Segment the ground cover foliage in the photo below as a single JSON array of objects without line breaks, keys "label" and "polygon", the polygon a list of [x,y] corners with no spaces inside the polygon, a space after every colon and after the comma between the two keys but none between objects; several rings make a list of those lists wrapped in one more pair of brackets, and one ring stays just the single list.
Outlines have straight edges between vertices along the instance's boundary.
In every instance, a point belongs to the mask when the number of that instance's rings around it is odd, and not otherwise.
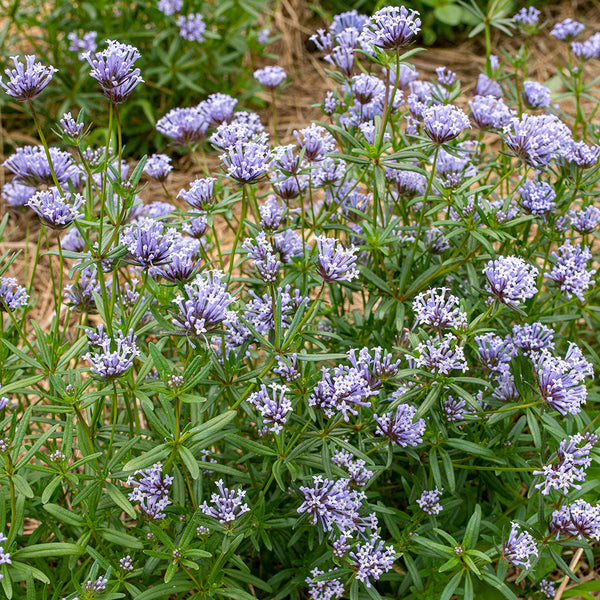
[{"label": "ground cover foliage", "polygon": [[[399,6],[367,16],[353,11],[339,15],[313,38],[328,64],[334,85],[322,102],[323,120],[295,131],[296,144],[279,145],[275,120],[271,133],[233,97],[217,93],[163,114],[155,126],[178,153],[190,153],[204,173],[179,192],[144,203],[137,196],[149,177],[164,183],[173,168],[168,154],[145,156],[132,166],[123,160],[124,109],[146,83],[137,48],[115,41],[83,56],[108,120],[97,125],[92,111],[57,116],[52,138],[44,137],[36,110],[39,96],[50,93],[60,72],[32,57],[17,57],[0,86],[29,112],[42,144],[18,148],[3,164],[13,178],[1,189],[6,204],[41,220],[37,251],[26,256],[22,280],[7,275],[18,254],[7,250],[1,263],[0,583],[7,598],[137,598],[431,598],[553,598],[563,577],[571,580],[569,593],[589,597],[597,582],[577,583],[580,559],[593,566],[600,529],[597,438],[598,296],[594,255],[600,211],[596,206],[599,159],[596,82],[586,79],[584,66],[600,57],[600,37],[575,21],[543,25],[535,9],[480,15],[486,41],[493,26],[521,34],[524,45],[513,55],[487,49],[486,71],[462,83],[443,65],[432,82],[421,79],[410,63],[421,26],[418,14]],[[557,72],[563,89],[553,90],[527,78],[530,41],[544,25],[569,48],[569,59]],[[54,318],[46,331],[35,321],[35,282],[42,264],[49,264],[54,293]],[[286,73],[275,65],[255,72],[256,81],[273,95],[273,110],[285,100]],[[222,171],[208,172],[208,152],[220,154]],[[100,145],[89,145],[97,126],[109,133]],[[2,220],[2,236],[11,228],[10,211]],[[231,230],[227,239],[217,231],[222,222]]]}]

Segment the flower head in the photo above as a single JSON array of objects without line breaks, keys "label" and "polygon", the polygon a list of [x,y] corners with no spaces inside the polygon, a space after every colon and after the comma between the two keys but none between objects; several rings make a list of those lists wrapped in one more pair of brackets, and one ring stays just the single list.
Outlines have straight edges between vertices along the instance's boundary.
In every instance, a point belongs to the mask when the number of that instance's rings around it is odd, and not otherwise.
[{"label": "flower head", "polygon": [[160,266],[166,262],[171,252],[174,243],[180,235],[175,229],[166,227],[163,222],[149,217],[143,217],[123,229],[121,236],[121,242],[129,249],[129,259],[144,268]]},{"label": "flower head", "polygon": [[593,376],[593,370],[591,365],[583,356],[579,348],[574,343],[570,343],[569,348],[564,358],[553,356],[548,349],[544,349],[535,357],[534,368],[541,397],[550,407],[555,409],[562,415],[579,413],[587,398],[587,390],[584,382],[586,377]]},{"label": "flower head", "polygon": [[584,293],[592,284],[592,278],[597,270],[587,268],[588,262],[593,258],[590,249],[584,246],[578,245],[573,245],[568,241],[558,248],[557,252],[552,252],[552,256],[556,261],[551,271],[544,275],[553,280],[564,293],[570,298],[574,295],[581,301],[585,301]]},{"label": "flower head", "polygon": [[109,100],[115,104],[123,103],[133,91],[138,84],[143,82],[139,68],[133,68],[134,63],[142,56],[135,47],[112,40],[107,40],[107,49],[93,54],[89,52],[84,55],[91,67],[90,75],[99,82],[103,93]]},{"label": "flower head", "polygon": [[133,366],[134,359],[139,355],[139,350],[136,344],[136,337],[131,330],[127,336],[120,330],[116,338],[110,338],[104,331],[101,324],[98,329],[98,334],[92,331],[88,331],[88,337],[91,345],[99,348],[102,351],[98,354],[87,353],[83,358],[92,364],[90,371],[96,374],[100,379],[107,380],[113,380],[120,377]]},{"label": "flower head", "polygon": [[222,123],[228,122],[232,119],[234,110],[238,100],[224,93],[215,93],[210,95],[196,106],[198,110],[209,123],[211,127],[216,127]]},{"label": "flower head", "polygon": [[564,41],[570,41],[582,32],[585,28],[583,24],[570,18],[564,20],[555,24],[550,34],[559,40]]},{"label": "flower head", "polygon": [[531,565],[531,557],[538,557],[538,550],[532,535],[525,531],[519,531],[520,527],[516,522],[511,522],[511,530],[508,539],[504,542],[502,550],[505,558],[514,565],[520,568],[529,569]]},{"label": "flower head", "polygon": [[565,506],[553,512],[549,528],[550,533],[556,534],[556,540],[562,535],[568,538],[576,537],[577,539],[586,538],[596,541],[600,539],[600,504],[592,505],[582,499],[578,499],[574,503]]},{"label": "flower head", "polygon": [[551,91],[546,86],[534,81],[528,80],[523,83],[524,98],[529,107],[534,108],[546,108],[550,106],[552,98],[551,95]]},{"label": "flower head", "polygon": [[84,33],[80,39],[75,32],[69,32],[67,36],[70,43],[69,48],[69,52],[78,52],[78,59],[84,61],[86,53],[91,52],[91,53],[95,52],[97,48],[97,44],[96,40],[98,35],[96,31],[89,31]]},{"label": "flower head", "polygon": [[36,188],[23,184],[16,179],[3,185],[1,192],[1,196],[10,207],[21,207],[27,205],[27,203],[36,192]]},{"label": "flower head", "polygon": [[150,176],[159,181],[164,181],[173,168],[171,158],[165,154],[153,154],[148,158],[144,167],[144,171]]},{"label": "flower head", "polygon": [[396,557],[396,552],[393,546],[386,546],[376,533],[368,541],[358,544],[348,555],[356,572],[356,579],[364,583],[367,588],[371,588],[371,581],[377,581],[383,573],[390,570]]},{"label": "flower head", "polygon": [[406,404],[400,404],[395,411],[389,412],[380,416],[374,413],[373,417],[377,424],[375,434],[385,436],[393,443],[400,445],[401,447],[414,446],[423,442],[423,436],[426,426],[424,419],[419,419],[414,423],[414,417],[417,412],[415,408]]},{"label": "flower head", "polygon": [[304,158],[310,163],[317,163],[322,161],[327,153],[332,152],[335,146],[335,141],[333,137],[325,128],[314,123],[313,122],[310,126],[299,131],[294,131],[294,134],[300,145],[304,150]]},{"label": "flower head", "polygon": [[260,232],[258,236],[254,239],[249,238],[244,241],[242,247],[248,251],[248,254],[263,281],[270,283],[276,282],[279,275],[279,271],[281,264],[274,248],[267,238],[265,232]]},{"label": "flower head", "polygon": [[417,12],[413,10],[410,11],[403,6],[392,6],[382,8],[373,14],[364,24],[360,38],[362,44],[368,48],[375,47],[387,50],[396,50],[409,45],[420,31],[421,21]]},{"label": "flower head", "polygon": [[528,180],[521,185],[517,190],[520,194],[521,198],[521,206],[526,213],[536,216],[544,217],[547,212],[555,210],[556,206],[555,202],[556,192],[548,182]]},{"label": "flower head", "polygon": [[69,137],[73,139],[76,139],[84,129],[85,125],[83,122],[79,123],[74,120],[70,112],[65,113],[60,121],[60,125],[63,132]]},{"label": "flower head", "polygon": [[443,510],[443,506],[439,502],[443,489],[441,490],[436,487],[432,490],[424,490],[417,502],[417,503],[424,512],[430,515],[437,515]]},{"label": "flower head", "polygon": [[220,155],[220,158],[227,168],[227,175],[242,185],[256,183],[265,178],[268,172],[272,158],[272,152],[267,143],[263,141],[254,141],[242,142],[238,141],[235,145],[229,147],[224,154]]},{"label": "flower head", "polygon": [[597,229],[600,222],[600,209],[593,205],[588,205],[587,207],[576,210],[569,211],[569,218],[571,226],[578,232],[581,234],[587,234],[591,233]]},{"label": "flower head", "polygon": [[223,487],[223,480],[219,480],[215,483],[219,491],[211,494],[211,502],[214,507],[205,502],[199,507],[204,514],[213,518],[224,524],[230,524],[250,510],[249,506],[243,501],[247,492],[241,489],[233,490]]},{"label": "flower head", "polygon": [[434,288],[418,294],[413,302],[412,307],[416,317],[417,324],[426,325],[440,330],[447,328],[462,328],[467,326],[467,313],[460,310],[459,302],[459,298],[449,293],[449,288]]},{"label": "flower head", "polygon": [[173,314],[173,321],[176,326],[182,329],[185,335],[194,337],[203,335],[213,330],[231,317],[230,305],[235,301],[233,296],[228,292],[226,284],[222,282],[224,275],[221,271],[215,270],[196,275],[194,280],[184,286],[185,296],[179,295],[172,301],[178,306],[178,311]]},{"label": "flower head", "polygon": [[[25,146],[16,149],[16,152],[7,158],[3,165],[15,175],[15,181],[36,187],[42,184],[50,186],[55,185],[48,158],[43,146]],[[61,185],[70,182],[76,187],[80,181],[81,171],[75,163],[70,153],[55,147],[49,147],[49,153],[57,180]]]},{"label": "flower head", "polygon": [[533,33],[536,29],[538,25],[541,12],[536,8],[532,6],[521,8],[513,17],[512,21],[518,25],[518,26],[524,33],[529,34]]},{"label": "flower head", "polygon": [[543,466],[541,470],[534,471],[533,475],[543,475],[543,480],[536,485],[536,489],[541,489],[543,495],[548,495],[552,488],[566,495],[572,488],[581,489],[581,485],[577,485],[577,481],[581,482],[585,481],[586,470],[592,463],[590,453],[597,440],[596,436],[584,436],[577,434],[562,441],[556,454],[556,460]]},{"label": "flower head", "polygon": [[156,130],[172,139],[176,144],[181,145],[191,144],[202,140],[206,135],[209,123],[203,115],[199,112],[197,108],[174,108],[156,122]]},{"label": "flower head", "polygon": [[201,13],[193,13],[186,16],[180,15],[177,19],[177,25],[179,28],[179,34],[181,38],[190,41],[200,42],[204,41],[204,34],[206,30],[206,24]]},{"label": "flower head", "polygon": [[24,286],[20,286],[15,278],[7,277],[0,277],[0,311],[5,311],[7,307],[9,311],[13,311],[22,306],[26,306],[29,300],[29,295]]},{"label": "flower head", "polygon": [[183,198],[189,205],[198,210],[206,211],[211,209],[214,204],[214,185],[216,178],[208,177],[194,180],[190,186],[189,190],[181,190],[177,196]]},{"label": "flower head", "polygon": [[183,0],[158,0],[157,9],[167,16],[171,16],[181,11],[183,7]]},{"label": "flower head", "polygon": [[[165,508],[172,503],[168,497],[174,478],[168,475],[164,475],[162,471],[163,468],[161,463],[157,463],[145,470],[139,470],[135,472],[135,476],[130,476],[126,484],[134,486],[134,490],[128,494],[129,499],[136,502],[140,502],[140,506],[145,515],[151,520],[158,520],[166,517]],[[122,568],[126,568],[121,563]]]},{"label": "flower head", "polygon": [[315,567],[310,573],[311,576],[306,578],[305,580],[308,585],[308,588],[311,600],[339,600],[344,594],[345,590],[344,586],[339,579],[334,578],[325,580],[313,581],[317,576],[324,575],[325,572]]},{"label": "flower head", "polygon": [[501,256],[497,259],[489,261],[483,272],[488,281],[487,290],[501,302],[510,305],[517,305],[523,301],[534,296],[537,292],[536,281],[537,270],[534,266],[527,263],[522,258],[515,256]]},{"label": "flower head", "polygon": [[36,55],[29,55],[25,57],[25,63],[21,62],[18,57],[12,57],[14,68],[5,68],[5,74],[8,78],[8,83],[4,82],[2,77],[0,77],[0,85],[5,91],[9,95],[22,102],[27,102],[38,96],[49,83],[57,69],[51,66],[45,66],[39,62],[35,63]]},{"label": "flower head", "polygon": [[63,229],[67,227],[75,220],[85,216],[77,210],[84,204],[85,200],[80,194],[72,194],[68,191],[63,195],[55,186],[47,190],[37,192],[30,199],[27,204],[40,218],[45,225],[53,229]]},{"label": "flower head", "polygon": [[303,495],[303,502],[297,510],[298,513],[307,513],[312,525],[320,525],[325,532],[330,532],[336,529],[342,533],[355,531],[359,528],[364,528],[359,513],[365,494],[350,488],[348,479],[331,480],[320,476],[313,476],[313,486],[300,486],[300,491]]},{"label": "flower head", "polygon": [[480,129],[501,129],[510,123],[512,118],[515,116],[515,112],[507,106],[503,100],[493,95],[476,95],[469,104],[473,121]]},{"label": "flower head", "polygon": [[529,165],[538,168],[549,165],[551,161],[561,156],[569,149],[572,139],[569,129],[556,116],[547,114],[541,115],[533,115],[525,114],[519,119],[515,117],[504,129],[504,137],[507,147],[519,158]]},{"label": "flower head", "polygon": [[554,344],[553,339],[555,334],[554,330],[539,322],[535,322],[531,324],[517,325],[513,326],[511,341],[515,348],[519,349],[526,355],[532,356],[536,353],[544,349],[550,349],[554,348]]},{"label": "flower head", "polygon": [[431,338],[419,344],[416,349],[417,355],[414,359],[416,368],[424,368],[434,373],[448,375],[452,370],[459,369],[465,372],[469,369],[465,359],[464,350],[458,343],[458,339],[452,334],[447,334],[443,337],[439,338]]},{"label": "flower head", "polygon": [[465,129],[470,128],[470,123],[468,117],[461,108],[451,105],[434,105],[424,110],[423,115],[423,125],[425,132],[435,144],[443,144],[448,142],[455,138]]},{"label": "flower head", "polygon": [[357,248],[353,246],[349,249],[345,249],[338,240],[321,235],[316,237],[316,243],[318,251],[318,264],[317,269],[322,278],[327,282],[342,281],[350,281],[360,276],[357,267],[356,269],[357,259],[356,254]]},{"label": "flower head", "polygon": [[276,434],[282,430],[287,420],[287,416],[292,408],[291,400],[285,396],[289,389],[287,386],[273,383],[268,387],[261,383],[260,390],[251,394],[248,399],[249,403],[254,405],[261,414],[265,424],[270,425],[269,430]]},{"label": "flower head", "polygon": [[254,77],[262,86],[268,89],[274,89],[281,85],[287,77],[285,71],[282,67],[275,65],[277,66],[268,66],[254,71]]}]

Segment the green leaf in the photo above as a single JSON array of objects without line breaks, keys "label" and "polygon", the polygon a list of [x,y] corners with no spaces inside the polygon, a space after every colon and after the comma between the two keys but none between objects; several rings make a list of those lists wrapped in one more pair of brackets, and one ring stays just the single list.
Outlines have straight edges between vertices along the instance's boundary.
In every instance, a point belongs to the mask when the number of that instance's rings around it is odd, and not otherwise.
[{"label": "green leaf", "polygon": [[229,433],[225,435],[225,439],[231,442],[235,445],[239,446],[246,449],[259,455],[272,456],[276,456],[278,453],[267,446],[242,437],[235,434],[229,434]]},{"label": "green leaf", "polygon": [[76,513],[71,510],[68,510],[56,504],[48,503],[43,506],[46,511],[61,522],[70,525],[80,527],[85,526],[85,520]]},{"label": "green leaf", "polygon": [[200,475],[200,471],[197,460],[189,449],[184,446],[179,446],[178,451],[186,468],[189,472],[191,476],[194,480],[198,479]]},{"label": "green leaf", "polygon": [[20,475],[17,474],[13,476],[13,482],[17,491],[24,496],[28,498],[34,498],[34,493],[26,479]]},{"label": "green leaf", "polygon": [[460,583],[461,579],[462,579],[463,571],[460,571],[454,575],[448,582],[445,587],[440,597],[440,600],[450,600],[455,591]]},{"label": "green leaf", "polygon": [[123,468],[124,471],[133,471],[145,468],[154,464],[166,458],[170,454],[170,450],[164,443],[152,449],[152,450],[132,459],[125,464]]},{"label": "green leaf", "polygon": [[447,445],[453,448],[464,451],[470,454],[487,458],[491,460],[499,460],[496,454],[492,450],[483,447],[478,444],[463,439],[453,438],[446,441]]},{"label": "green leaf", "polygon": [[14,553],[14,556],[19,559],[34,559],[38,558],[76,555],[77,556],[83,554],[84,550],[83,548],[75,544],[69,543],[46,543],[27,547],[19,550]]},{"label": "green leaf", "polygon": [[453,27],[459,25],[461,21],[462,17],[462,12],[461,8],[452,4],[446,4],[441,6],[437,6],[434,10],[434,14],[436,18],[440,21],[445,24]]},{"label": "green leaf", "polygon": [[463,546],[466,548],[474,547],[477,543],[480,528],[481,518],[481,506],[478,504],[468,522],[466,527],[463,539]]},{"label": "green leaf", "polygon": [[416,536],[410,539],[415,542],[429,549],[435,554],[439,556],[455,556],[454,549],[443,545],[421,536]]},{"label": "green leaf", "polygon": [[98,530],[101,536],[107,541],[124,547],[128,547],[136,549],[143,549],[143,543],[136,537],[114,529],[100,528]]},{"label": "green leaf", "polygon": [[233,410],[229,410],[190,430],[193,435],[191,439],[195,444],[206,439],[213,435],[214,433],[223,429],[234,419],[237,413]]},{"label": "green leaf", "polygon": [[133,506],[126,496],[112,483],[107,483],[106,488],[108,494],[115,504],[125,512],[132,518],[136,518],[137,515]]}]

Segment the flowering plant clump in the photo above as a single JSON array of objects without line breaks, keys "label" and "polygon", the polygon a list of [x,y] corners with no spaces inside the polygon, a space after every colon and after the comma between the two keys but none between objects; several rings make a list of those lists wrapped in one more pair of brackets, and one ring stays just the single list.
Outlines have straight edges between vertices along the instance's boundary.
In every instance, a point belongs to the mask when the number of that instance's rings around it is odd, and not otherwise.
[{"label": "flowering plant clump", "polygon": [[[120,598],[298,599],[548,598],[568,584],[570,597],[589,592],[576,576],[583,556],[592,569],[600,528],[597,388],[593,383],[600,361],[597,257],[599,156],[596,91],[587,82],[587,62],[599,59],[595,41],[571,42],[582,30],[572,19],[552,26],[556,43],[575,44],[557,75],[574,97],[532,80],[524,49],[501,60],[488,49],[485,71],[464,82],[442,65],[429,80],[410,65],[411,47],[420,33],[420,15],[404,7],[386,7],[369,16],[347,11],[315,35],[315,43],[335,72],[320,122],[301,123],[284,146],[238,96],[199,92],[180,106],[164,106],[155,128],[169,150],[149,156],[124,158],[123,134],[132,126],[126,109],[148,84],[166,85],[147,64],[143,49],[126,42],[69,36],[74,52],[81,53],[101,110],[55,114],[54,135],[7,155],[0,237],[8,242],[0,266],[0,582],[3,597],[19,600]],[[63,72],[30,55],[8,72],[2,88],[38,121],[37,105]],[[204,44],[215,35],[210,21],[179,0],[160,0],[157,10],[179,27],[186,42]],[[178,165],[170,148],[195,157],[201,143],[221,159],[212,172],[202,161],[174,193],[168,189]],[[271,92],[273,115],[293,77],[275,65],[256,71],[256,79]],[[532,45],[541,26],[538,10],[525,8],[505,23]],[[15,241],[15,219],[28,219],[24,240]]]}]

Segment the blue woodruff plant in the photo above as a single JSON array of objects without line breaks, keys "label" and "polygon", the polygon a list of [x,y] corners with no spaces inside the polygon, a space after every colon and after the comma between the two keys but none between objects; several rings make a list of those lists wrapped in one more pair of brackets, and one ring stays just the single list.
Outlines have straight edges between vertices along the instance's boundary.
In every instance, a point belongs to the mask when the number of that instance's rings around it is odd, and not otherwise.
[{"label": "blue woodruff plant", "polygon": [[[465,94],[454,72],[441,65],[433,80],[421,79],[409,60],[421,26],[418,13],[394,6],[367,16],[348,11],[314,36],[336,84],[323,99],[323,119],[294,131],[295,144],[275,145],[258,115],[243,110],[236,99],[220,92],[161,116],[156,130],[197,162],[197,176],[175,195],[166,187],[174,165],[167,153],[125,162],[121,108],[144,85],[137,48],[113,41],[84,55],[108,108],[107,136],[100,148],[87,143],[95,127],[88,113],[57,115],[53,145],[48,145],[36,115],[36,97],[51,88],[55,70],[31,56],[16,60],[0,84],[6,93],[27,106],[42,144],[19,148],[5,160],[3,236],[18,209],[40,223],[36,249],[20,256],[11,249],[2,256],[0,378],[0,583],[5,597],[18,599],[295,598],[429,598],[553,598],[563,580],[571,595],[588,592],[578,577],[581,560],[593,566],[600,534],[597,433],[598,291],[594,254],[600,221],[598,128],[592,123],[599,105],[586,66],[600,58],[600,33],[578,42],[584,27],[571,19],[555,25],[550,34],[568,46],[567,62],[557,71],[566,93],[559,95],[527,76],[529,48],[542,26],[536,9],[522,9],[510,22],[525,41],[517,54],[487,55],[485,72],[473,75]],[[37,323],[41,270],[49,274],[53,296],[47,329]],[[287,74],[275,66],[255,72],[277,103]],[[137,196],[150,179],[157,181],[151,203]],[[219,153],[223,169],[209,171],[206,151]]]}]

